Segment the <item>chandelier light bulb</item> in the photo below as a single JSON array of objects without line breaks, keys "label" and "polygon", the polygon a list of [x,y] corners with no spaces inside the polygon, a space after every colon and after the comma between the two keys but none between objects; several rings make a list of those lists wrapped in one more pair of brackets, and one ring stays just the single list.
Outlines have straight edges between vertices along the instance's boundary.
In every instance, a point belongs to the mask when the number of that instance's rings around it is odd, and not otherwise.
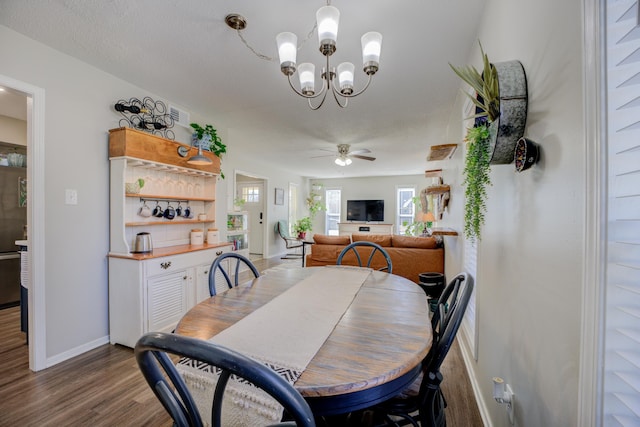
[{"label": "chandelier light bulb", "polygon": [[361,40],[363,60],[363,65],[365,73],[369,74],[373,74],[377,71],[379,64],[382,40],[382,35],[377,32],[368,32],[362,36]]},{"label": "chandelier light bulb", "polygon": [[315,92],[315,65],[311,63],[303,63],[299,65],[298,70],[299,77],[301,90],[303,94],[308,95],[313,95]]},{"label": "chandelier light bulb", "polygon": [[337,73],[340,93],[345,94],[350,94],[353,92],[354,82],[354,76],[355,66],[349,62],[345,62],[338,65],[337,69]]},{"label": "chandelier light bulb", "polygon": [[340,166],[345,166],[346,164],[346,162],[341,158],[339,157],[335,159],[335,164],[339,165]]},{"label": "chandelier light bulb", "polygon": [[296,66],[297,44],[297,37],[294,33],[288,32],[282,32],[276,36],[276,39],[281,68],[282,72],[288,75],[292,75],[295,71]]},{"label": "chandelier light bulb", "polygon": [[324,6],[317,10],[316,16],[318,39],[321,46],[330,42],[334,45],[337,41],[338,27],[339,25],[340,13],[338,9],[332,6]]}]

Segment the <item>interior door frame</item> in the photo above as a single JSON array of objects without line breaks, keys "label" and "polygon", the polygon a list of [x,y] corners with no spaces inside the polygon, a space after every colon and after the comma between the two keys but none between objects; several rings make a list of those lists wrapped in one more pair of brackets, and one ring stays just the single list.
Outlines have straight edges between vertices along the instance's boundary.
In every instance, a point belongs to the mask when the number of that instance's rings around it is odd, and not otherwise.
[{"label": "interior door frame", "polygon": [[[45,167],[45,91],[41,88],[0,74],[0,85],[24,93],[27,97],[27,220],[29,228],[28,237],[28,250],[30,259],[29,274],[28,313],[29,367],[32,371],[37,371],[47,368],[46,347],[46,333],[45,262],[45,179],[44,175]],[[33,209],[34,205],[39,209]]]},{"label": "interior door frame", "polygon": [[263,258],[268,257],[268,240],[267,227],[269,215],[268,214],[268,190],[269,186],[268,181],[268,177],[262,176],[251,172],[235,169],[234,172],[233,193],[231,196],[231,206],[233,206],[233,199],[234,199],[238,189],[238,184],[237,175],[241,175],[248,176],[257,180],[262,180],[263,182],[264,190],[262,199],[263,217],[262,232],[263,236],[262,253]]}]

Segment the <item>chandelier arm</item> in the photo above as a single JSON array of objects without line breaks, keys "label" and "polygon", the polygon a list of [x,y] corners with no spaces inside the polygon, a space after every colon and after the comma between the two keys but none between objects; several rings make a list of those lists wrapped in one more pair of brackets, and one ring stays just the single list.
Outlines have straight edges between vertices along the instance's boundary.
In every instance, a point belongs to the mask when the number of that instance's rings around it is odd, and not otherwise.
[{"label": "chandelier arm", "polygon": [[324,90],[320,93],[324,93],[324,95],[322,99],[319,104],[315,107],[314,108],[309,97],[307,100],[308,100],[308,106],[314,111],[319,109],[323,104],[326,98],[326,96],[328,92],[328,90]]},{"label": "chandelier arm", "polygon": [[323,84],[322,89],[322,90],[316,94],[312,95],[306,95],[296,88],[293,84],[291,80],[291,76],[287,74],[287,78],[291,88],[296,93],[300,96],[305,98],[310,99],[316,98],[325,93],[325,87]]},{"label": "chandelier arm", "polygon": [[[348,97],[346,97],[340,93],[335,89],[335,85],[333,86],[332,87],[332,92],[335,100],[339,107],[343,108],[347,107],[348,103]],[[338,99],[339,95],[344,100],[344,104],[342,104],[339,98]]]},{"label": "chandelier arm", "polygon": [[338,95],[345,98],[353,98],[363,93],[369,86],[372,80],[372,74],[368,74],[368,79],[364,87],[359,91],[355,93],[349,94],[343,94],[338,91],[335,87],[334,85],[333,90],[333,91],[337,93],[337,95]]}]

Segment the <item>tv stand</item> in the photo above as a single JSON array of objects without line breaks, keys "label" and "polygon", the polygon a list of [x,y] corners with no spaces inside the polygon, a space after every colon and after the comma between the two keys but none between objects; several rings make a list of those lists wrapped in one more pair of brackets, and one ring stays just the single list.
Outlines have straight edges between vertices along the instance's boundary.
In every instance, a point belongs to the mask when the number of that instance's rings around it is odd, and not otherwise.
[{"label": "tv stand", "polygon": [[378,234],[389,235],[393,234],[393,224],[374,223],[358,222],[349,222],[347,223],[338,223],[339,231],[339,235],[364,234]]}]

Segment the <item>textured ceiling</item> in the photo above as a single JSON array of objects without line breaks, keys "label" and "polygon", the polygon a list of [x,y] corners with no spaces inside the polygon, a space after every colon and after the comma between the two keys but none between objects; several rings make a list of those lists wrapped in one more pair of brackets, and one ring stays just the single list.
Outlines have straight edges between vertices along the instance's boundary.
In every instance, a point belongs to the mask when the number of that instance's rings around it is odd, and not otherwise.
[{"label": "textured ceiling", "polygon": [[[1,0],[0,5],[0,24],[82,60],[149,91],[159,94],[188,111],[198,111],[211,118],[214,126],[228,128],[232,147],[304,176],[319,177],[362,176],[421,173],[427,168],[426,155],[430,145],[448,143],[447,132],[452,105],[459,94],[459,81],[449,68],[448,63],[464,64],[475,49],[477,24],[485,1],[381,0],[333,1],[341,13],[337,51],[332,58],[332,66],[349,59],[356,65],[356,90],[365,82],[361,71],[360,36],[367,31],[379,31],[384,35],[380,68],[366,93],[351,100],[347,109],[341,109],[329,97],[319,111],[311,111],[304,100],[292,92],[276,61],[259,59],[223,21],[228,13],[240,13],[248,19],[248,27],[241,33],[255,51],[276,58],[275,35],[282,31],[293,31],[301,43],[313,28],[316,10],[325,3],[288,0],[261,1],[249,0],[28,0]],[[350,143],[353,150],[367,148],[377,160],[372,162],[356,159],[350,167],[335,166],[331,157],[314,158],[335,149],[338,143]],[[298,52],[298,62],[314,62],[319,69],[324,59],[317,49],[317,38],[314,33]]]}]

